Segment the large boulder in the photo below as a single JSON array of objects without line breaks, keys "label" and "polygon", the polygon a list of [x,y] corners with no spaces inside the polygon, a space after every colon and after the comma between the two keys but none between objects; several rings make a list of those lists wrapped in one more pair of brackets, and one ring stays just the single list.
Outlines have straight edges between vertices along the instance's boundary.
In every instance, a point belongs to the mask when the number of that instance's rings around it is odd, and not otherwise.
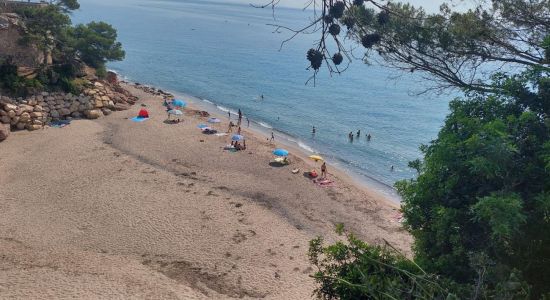
[{"label": "large boulder", "polygon": [[4,116],[0,117],[0,123],[7,124],[9,124],[11,120],[12,119],[8,116]]},{"label": "large boulder", "polygon": [[95,109],[91,110],[88,110],[84,111],[85,116],[89,119],[96,119],[102,116],[102,114],[101,110]]},{"label": "large boulder", "polygon": [[114,106],[114,110],[119,111],[127,110],[130,109],[130,105],[126,103],[120,102],[121,103],[116,103]]},{"label": "large boulder", "polygon": [[4,107],[5,110],[8,111],[13,110],[13,111],[17,110],[17,106],[12,104],[5,104]]},{"label": "large boulder", "polygon": [[41,129],[43,127],[40,125],[32,124],[28,124],[26,127],[27,130],[32,131]]},{"label": "large boulder", "polygon": [[22,130],[25,129],[26,125],[26,123],[18,122],[20,123],[18,123],[15,125],[18,130]]},{"label": "large boulder", "polygon": [[62,116],[66,116],[71,114],[71,110],[70,110],[66,108],[62,108],[59,110],[59,114]]},{"label": "large boulder", "polygon": [[0,124],[0,142],[6,139],[7,139],[10,134],[10,125],[8,124],[9,125],[4,124]]},{"label": "large boulder", "polygon": [[31,119],[31,117],[29,113],[25,112],[20,115],[20,122],[24,123],[28,123]]}]

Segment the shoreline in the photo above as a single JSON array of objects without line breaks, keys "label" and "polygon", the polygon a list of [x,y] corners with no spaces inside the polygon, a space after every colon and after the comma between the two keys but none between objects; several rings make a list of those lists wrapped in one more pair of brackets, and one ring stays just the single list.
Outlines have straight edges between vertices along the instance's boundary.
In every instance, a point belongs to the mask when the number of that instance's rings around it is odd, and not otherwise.
[{"label": "shoreline", "polygon": [[[379,181],[367,175],[362,175],[355,172],[350,168],[347,168],[329,159],[325,159],[329,168],[329,174],[333,174],[337,177],[353,185],[371,195],[382,198],[393,206],[400,207],[401,198],[393,187]],[[319,154],[324,157],[322,152],[319,152],[307,146],[300,146],[301,142],[287,133],[283,132],[260,121],[250,119],[250,127],[242,127],[242,131],[250,133],[260,139],[265,138],[269,139],[271,131],[275,132],[276,143],[279,143],[289,150],[296,156],[313,168],[317,166],[307,156],[314,154]],[[176,98],[182,98],[191,104],[192,108],[206,111],[221,120],[227,120],[228,116],[226,111],[220,108],[220,105],[208,99],[204,99],[185,92],[178,92],[166,89],[160,88],[154,85],[139,83],[139,86],[156,89],[172,95]],[[122,75],[121,83],[133,86],[137,83],[130,80]],[[237,113],[229,108],[223,107],[231,112],[231,121],[235,121]],[[243,124],[246,119],[246,114],[243,114]],[[110,70],[119,76],[117,72]],[[277,139],[278,136],[283,139]],[[304,147],[310,148],[309,150]]]}]

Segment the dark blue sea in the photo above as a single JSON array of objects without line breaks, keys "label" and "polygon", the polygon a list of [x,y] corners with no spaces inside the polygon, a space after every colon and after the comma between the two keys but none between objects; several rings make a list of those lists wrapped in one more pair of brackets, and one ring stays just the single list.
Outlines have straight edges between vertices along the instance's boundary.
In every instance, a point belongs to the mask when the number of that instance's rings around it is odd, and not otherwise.
[{"label": "dark blue sea", "polygon": [[[395,181],[413,177],[416,172],[407,167],[407,162],[421,157],[418,147],[435,138],[448,110],[448,102],[451,97],[431,94],[417,95],[430,84],[418,74],[403,73],[381,66],[374,61],[372,65],[366,65],[359,60],[354,62],[345,73],[331,77],[325,69],[317,78],[316,84],[304,85],[313,72],[307,70],[306,52],[313,44],[318,35],[301,36],[289,42],[279,51],[281,42],[290,36],[289,32],[276,33],[270,24],[280,24],[294,28],[306,25],[312,12],[296,9],[280,8],[275,11],[275,21],[271,9],[258,9],[250,6],[220,2],[175,0],[81,0],[81,9],[73,14],[73,23],[84,23],[94,20],[106,21],[116,27],[126,52],[126,59],[121,62],[110,63],[108,67],[132,81],[152,85],[176,93],[192,95],[216,105],[219,109],[235,111],[240,108],[255,123],[267,132],[274,130],[277,138],[289,140],[305,150],[321,154],[332,164],[352,172],[357,179],[388,191]],[[350,144],[347,133],[361,130],[361,137]],[[354,54],[359,57],[364,53],[359,47]],[[311,136],[312,125],[317,128],[316,136]],[[369,143],[365,136],[368,132],[373,137]]]}]

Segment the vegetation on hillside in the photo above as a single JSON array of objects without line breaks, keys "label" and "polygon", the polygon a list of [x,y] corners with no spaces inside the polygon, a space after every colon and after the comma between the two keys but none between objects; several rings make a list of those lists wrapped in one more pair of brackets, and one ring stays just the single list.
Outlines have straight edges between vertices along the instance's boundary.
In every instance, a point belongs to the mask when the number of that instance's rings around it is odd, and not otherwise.
[{"label": "vegetation on hillside", "polygon": [[[410,162],[410,166],[419,172],[416,178],[399,182],[395,185],[403,198],[404,225],[414,238],[414,257],[410,260],[388,247],[370,246],[349,235],[347,241],[325,246],[320,238],[310,242],[310,260],[318,269],[314,276],[318,284],[316,293],[319,298],[362,299],[544,299],[550,298],[550,181],[550,14],[550,0],[491,0],[465,12],[452,11],[451,5],[443,5],[439,13],[429,14],[423,10],[404,3],[384,3],[374,0],[325,0],[315,2],[315,17],[310,25],[301,29],[292,29],[293,34],[317,32],[320,36],[317,45],[306,53],[315,75],[324,66],[331,72],[340,73],[345,56],[351,61],[358,50],[345,44],[350,40],[362,46],[366,51],[364,61],[378,60],[383,64],[408,72],[420,72],[433,83],[433,90],[460,89],[465,96],[450,103],[450,112],[437,138],[429,144],[421,147],[425,159]],[[275,6],[279,1],[270,1],[266,6]]]},{"label": "vegetation on hillside", "polygon": [[[37,73],[36,80],[29,80],[13,75],[13,65],[11,61],[4,61],[0,70],[0,77],[4,78],[2,88],[16,95],[23,95],[40,88],[61,89],[77,93],[79,89],[75,79],[83,74],[85,65],[95,68],[98,76],[106,75],[105,64],[109,61],[123,60],[125,53],[117,39],[117,31],[110,25],[103,22],[94,22],[72,26],[69,14],[80,6],[77,0],[61,0],[44,7],[24,6],[17,11],[24,22],[26,31],[20,42],[23,44],[35,46],[43,53],[44,61]],[[51,63],[46,60],[51,56]]]}]

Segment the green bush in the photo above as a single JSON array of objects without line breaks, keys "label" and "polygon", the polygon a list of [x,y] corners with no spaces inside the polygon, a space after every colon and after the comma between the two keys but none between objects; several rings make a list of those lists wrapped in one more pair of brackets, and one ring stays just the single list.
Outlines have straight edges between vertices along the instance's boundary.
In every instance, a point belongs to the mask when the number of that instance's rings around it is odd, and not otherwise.
[{"label": "green bush", "polygon": [[17,66],[11,63],[12,62],[8,60],[3,62],[0,66],[0,88],[9,94],[16,96],[26,96],[31,93],[39,91],[43,89],[43,85],[39,80],[35,79],[29,79],[19,76],[17,72]]}]

